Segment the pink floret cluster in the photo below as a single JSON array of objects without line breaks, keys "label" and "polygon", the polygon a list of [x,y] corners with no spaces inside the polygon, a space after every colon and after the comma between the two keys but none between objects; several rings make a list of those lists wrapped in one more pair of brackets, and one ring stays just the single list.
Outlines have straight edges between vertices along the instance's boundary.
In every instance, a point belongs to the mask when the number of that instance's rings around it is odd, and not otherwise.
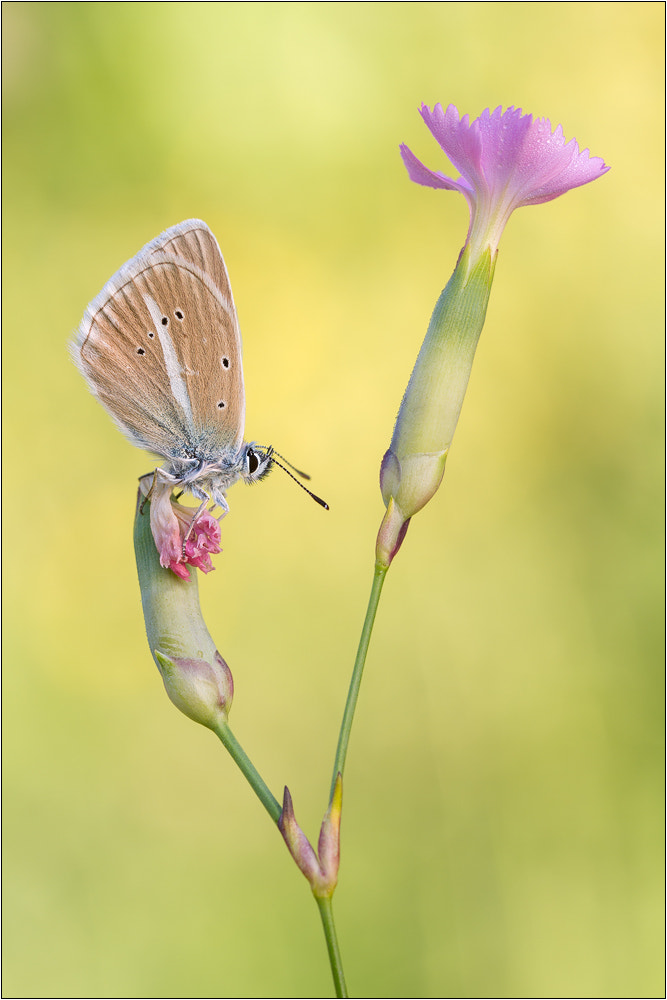
[{"label": "pink floret cluster", "polygon": [[[172,501],[172,508],[178,519],[181,547],[177,558],[171,557],[167,565],[175,574],[184,579],[189,579],[188,564],[207,573],[215,568],[210,557],[221,552],[220,542],[221,538],[220,526],[217,520],[207,511],[203,511],[192,525],[194,512]],[[183,538],[187,539],[183,547]]]}]

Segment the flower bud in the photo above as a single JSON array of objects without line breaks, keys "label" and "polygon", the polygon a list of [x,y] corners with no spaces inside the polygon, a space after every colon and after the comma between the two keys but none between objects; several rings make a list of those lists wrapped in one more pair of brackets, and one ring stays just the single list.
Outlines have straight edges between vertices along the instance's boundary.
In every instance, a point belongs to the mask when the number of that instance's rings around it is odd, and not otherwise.
[{"label": "flower bud", "polygon": [[170,699],[177,708],[192,720],[215,730],[216,723],[221,719],[226,722],[233,695],[233,681],[230,669],[216,649],[212,664],[203,659],[170,658],[156,648],[152,653],[161,673],[165,688]]},{"label": "flower bud", "polygon": [[291,795],[286,786],[284,790],[283,810],[278,821],[278,825],[290,852],[297,865],[309,882],[314,896],[321,899],[331,897],[336,888],[340,856],[340,828],[342,805],[342,778],[339,772],[333,791],[328,809],[322,824],[318,841],[318,851],[316,852],[296,821]]},{"label": "flower bud", "polygon": [[214,730],[219,721],[226,722],[233,698],[233,679],[228,666],[217,650],[204,622],[199,603],[197,573],[192,573],[189,580],[181,578],[160,564],[160,557],[151,532],[149,503],[139,490],[134,530],[135,552],[147,635],[151,652],[161,674],[168,696],[180,711],[195,721]]}]

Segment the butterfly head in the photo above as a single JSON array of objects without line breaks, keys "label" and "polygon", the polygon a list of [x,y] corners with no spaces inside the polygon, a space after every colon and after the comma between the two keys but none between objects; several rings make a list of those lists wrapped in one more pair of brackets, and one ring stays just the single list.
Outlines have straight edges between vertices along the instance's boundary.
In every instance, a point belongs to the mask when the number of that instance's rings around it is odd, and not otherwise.
[{"label": "butterfly head", "polygon": [[273,463],[273,449],[270,447],[265,449],[252,443],[245,446],[244,450],[243,461],[240,474],[244,481],[248,483],[253,483],[258,481],[265,477],[271,470]]}]

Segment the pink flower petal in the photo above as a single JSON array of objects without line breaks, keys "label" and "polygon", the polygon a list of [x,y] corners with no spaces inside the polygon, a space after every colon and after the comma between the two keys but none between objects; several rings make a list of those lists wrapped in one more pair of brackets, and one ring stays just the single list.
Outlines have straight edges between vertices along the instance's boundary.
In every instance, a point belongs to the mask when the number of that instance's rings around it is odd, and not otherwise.
[{"label": "pink flower petal", "polygon": [[150,498],[150,518],[151,528],[162,566],[171,570],[182,579],[189,579],[188,564],[206,573],[215,569],[210,556],[221,552],[219,522],[206,510],[199,512],[175,502],[171,496],[173,484],[161,479],[158,475],[146,491]]},{"label": "pink flower petal", "polygon": [[207,511],[202,511],[197,517],[193,525],[193,519],[196,512],[172,501],[172,507],[177,517],[179,523],[181,536],[181,552],[183,552],[183,539],[185,539],[184,552],[184,561],[206,573],[211,572],[214,568],[210,555],[221,552],[220,541],[220,527],[218,521]]},{"label": "pink flower petal", "polygon": [[189,571],[185,563],[175,559],[167,564],[166,568],[170,569],[180,578],[186,580],[190,579]]},{"label": "pink flower petal", "polygon": [[150,521],[153,537],[160,556],[160,562],[162,566],[167,567],[173,563],[181,560],[182,550],[182,539],[177,518],[173,509],[171,499],[172,485],[157,477],[152,485],[150,493]]},{"label": "pink flower petal", "polygon": [[503,113],[502,108],[487,109],[471,123],[467,115],[460,118],[457,108],[450,104],[445,112],[439,103],[432,110],[423,104],[421,111],[425,123],[461,176],[453,179],[426,167],[404,146],[400,149],[411,180],[426,186],[457,190],[466,195],[471,211],[470,241],[481,244],[485,241],[495,249],[502,230],[512,211],[518,207],[547,202],[576,187],[596,179],[609,170],[600,157],[591,157],[588,149],[580,151],[576,140],[565,141],[561,125],[553,129],[548,119],[523,115],[521,109],[510,107]]},{"label": "pink flower petal", "polygon": [[457,182],[446,176],[440,172],[432,171],[423,165],[420,161],[404,143],[400,147],[401,155],[411,180],[422,185],[437,188],[461,191],[462,186],[461,181]]}]

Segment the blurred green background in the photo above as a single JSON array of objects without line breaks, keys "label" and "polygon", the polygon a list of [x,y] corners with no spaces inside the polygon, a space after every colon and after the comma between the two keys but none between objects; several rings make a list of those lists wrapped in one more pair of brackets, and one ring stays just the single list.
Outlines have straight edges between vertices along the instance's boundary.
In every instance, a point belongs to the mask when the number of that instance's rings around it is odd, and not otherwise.
[{"label": "blurred green background", "polygon": [[468,226],[465,199],[409,184],[397,150],[402,140],[436,170],[448,167],[417,113],[420,102],[456,103],[463,114],[510,103],[549,117],[613,167],[608,176],[547,205],[516,212],[504,236],[487,320],[442,491],[413,524],[385,588],[353,733],[346,782],[341,879],[334,904],[351,993],[363,997],[646,997],[662,995],[662,360],[662,3],[4,3],[4,57],[5,997],[326,997],[332,989],[316,907],[271,823],[213,735],[182,717],[168,702],[145,642],[131,540],[136,479],[151,462],[125,441],[86,390],[65,350],[86,306],[118,267],[167,226],[198,215],[218,236],[230,273],[244,337],[248,437],[272,444],[313,475],[313,485],[332,505],[327,515],[278,471],[257,489],[233,488],[216,572],[200,582],[206,620],[236,678],[233,728],[277,796],[288,782],[301,825],[315,838],[324,809],[340,717],[371,578],[374,540],[383,510],[376,478],[398,405],[437,295],[453,269]]}]

